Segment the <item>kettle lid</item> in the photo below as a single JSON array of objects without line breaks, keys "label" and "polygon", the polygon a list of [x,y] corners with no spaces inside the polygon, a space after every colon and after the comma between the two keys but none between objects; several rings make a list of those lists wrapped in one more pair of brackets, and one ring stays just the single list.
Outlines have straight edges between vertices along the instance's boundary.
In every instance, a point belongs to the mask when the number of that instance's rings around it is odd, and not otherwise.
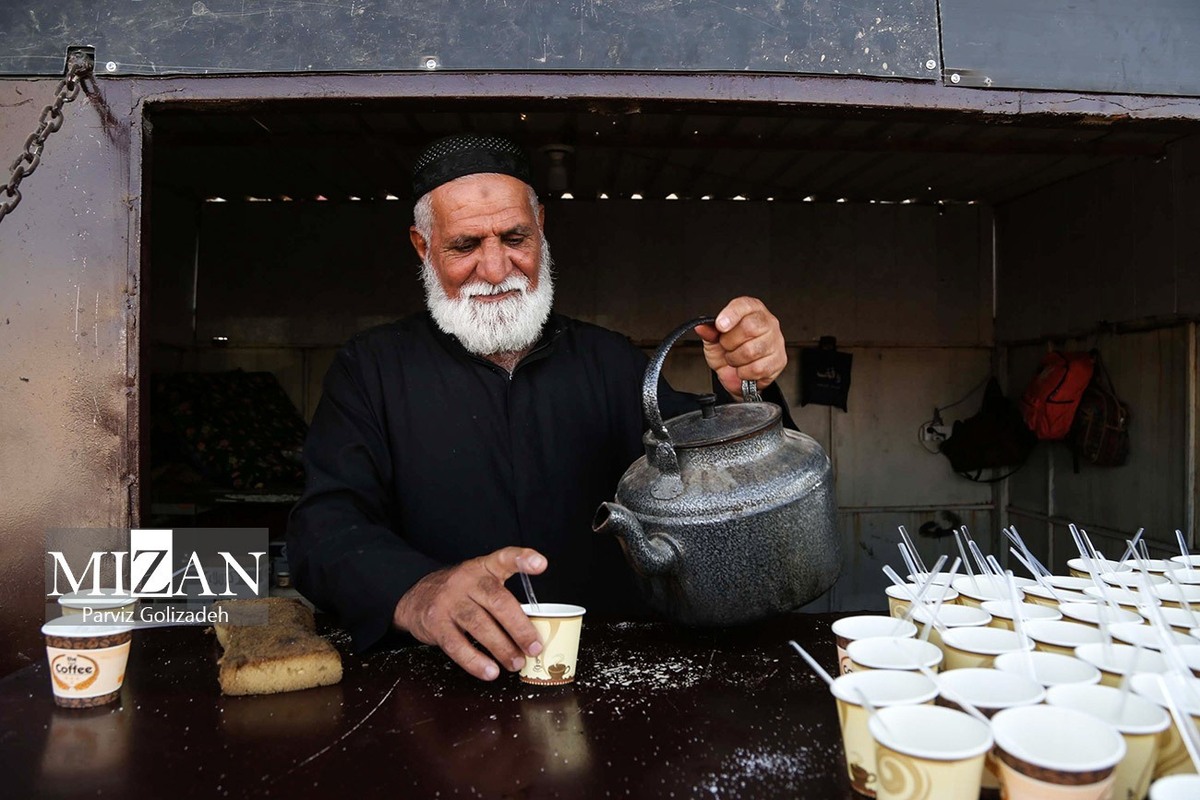
[{"label": "kettle lid", "polygon": [[704,395],[699,398],[701,405],[700,410],[675,417],[665,422],[671,443],[677,448],[694,448],[733,442],[751,437],[779,423],[782,418],[781,409],[774,403],[760,402],[732,403],[718,406],[714,395]]}]

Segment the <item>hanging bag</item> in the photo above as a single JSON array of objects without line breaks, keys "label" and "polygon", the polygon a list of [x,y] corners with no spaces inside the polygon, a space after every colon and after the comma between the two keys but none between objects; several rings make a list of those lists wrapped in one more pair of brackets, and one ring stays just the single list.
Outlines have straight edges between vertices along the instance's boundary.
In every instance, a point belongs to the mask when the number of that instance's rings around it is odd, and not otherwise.
[{"label": "hanging bag", "polygon": [[1050,441],[1064,440],[1070,434],[1076,411],[1084,392],[1092,378],[1094,367],[1093,355],[1089,353],[1052,351],[1044,356],[1040,369],[1028,386],[1021,400],[1021,411],[1026,424],[1039,440]]},{"label": "hanging bag", "polygon": [[[988,482],[997,481],[1009,476],[1024,464],[1036,443],[1036,438],[1024,423],[1020,412],[1013,401],[1005,397],[995,377],[989,379],[979,411],[971,418],[954,422],[951,435],[940,447],[940,452],[949,459],[952,468],[962,476],[975,481]],[[1012,468],[1008,473],[987,479],[980,478],[985,469]]]},{"label": "hanging bag", "polygon": [[1093,350],[1094,366],[1093,377],[1084,392],[1076,412],[1072,432],[1072,442],[1076,457],[1076,472],[1079,458],[1100,466],[1120,466],[1126,462],[1130,448],[1129,430],[1130,408],[1117,397],[1110,376],[1103,365],[1098,351]]}]

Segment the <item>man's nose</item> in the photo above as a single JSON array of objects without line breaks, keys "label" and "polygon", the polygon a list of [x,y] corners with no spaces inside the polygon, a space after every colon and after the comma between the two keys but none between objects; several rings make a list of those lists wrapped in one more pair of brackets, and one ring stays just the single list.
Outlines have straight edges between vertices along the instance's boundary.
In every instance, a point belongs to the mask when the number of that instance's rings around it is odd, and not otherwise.
[{"label": "man's nose", "polygon": [[476,271],[480,278],[492,284],[499,284],[507,277],[510,270],[510,265],[501,242],[497,239],[488,238],[481,245],[480,259],[476,267]]}]

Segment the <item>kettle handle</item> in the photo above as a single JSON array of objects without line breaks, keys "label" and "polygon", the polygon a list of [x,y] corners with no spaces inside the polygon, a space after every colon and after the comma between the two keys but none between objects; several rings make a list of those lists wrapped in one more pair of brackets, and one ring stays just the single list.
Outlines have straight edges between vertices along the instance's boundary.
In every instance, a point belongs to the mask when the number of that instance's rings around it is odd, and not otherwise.
[{"label": "kettle handle", "polygon": [[[678,339],[699,325],[715,324],[715,317],[703,316],[686,322],[673,331],[661,344],[651,359],[644,376],[642,399],[644,414],[653,435],[659,442],[670,446],[671,442],[658,405],[658,384],[661,370],[668,352]],[[742,385],[743,399],[747,402],[761,401],[761,397],[758,392],[756,382],[743,380]]]}]

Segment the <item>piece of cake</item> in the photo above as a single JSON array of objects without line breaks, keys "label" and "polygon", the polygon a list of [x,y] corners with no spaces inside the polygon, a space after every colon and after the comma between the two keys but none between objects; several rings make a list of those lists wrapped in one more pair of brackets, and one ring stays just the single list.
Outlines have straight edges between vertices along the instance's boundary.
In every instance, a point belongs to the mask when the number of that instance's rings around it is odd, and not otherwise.
[{"label": "piece of cake", "polygon": [[332,644],[315,633],[315,622],[312,612],[300,602],[284,598],[264,598],[251,600],[220,601],[216,606],[228,612],[229,622],[215,624],[216,636],[225,651],[219,661],[219,680],[222,692],[229,695],[271,694],[339,683],[342,677],[342,666],[339,654]]}]

